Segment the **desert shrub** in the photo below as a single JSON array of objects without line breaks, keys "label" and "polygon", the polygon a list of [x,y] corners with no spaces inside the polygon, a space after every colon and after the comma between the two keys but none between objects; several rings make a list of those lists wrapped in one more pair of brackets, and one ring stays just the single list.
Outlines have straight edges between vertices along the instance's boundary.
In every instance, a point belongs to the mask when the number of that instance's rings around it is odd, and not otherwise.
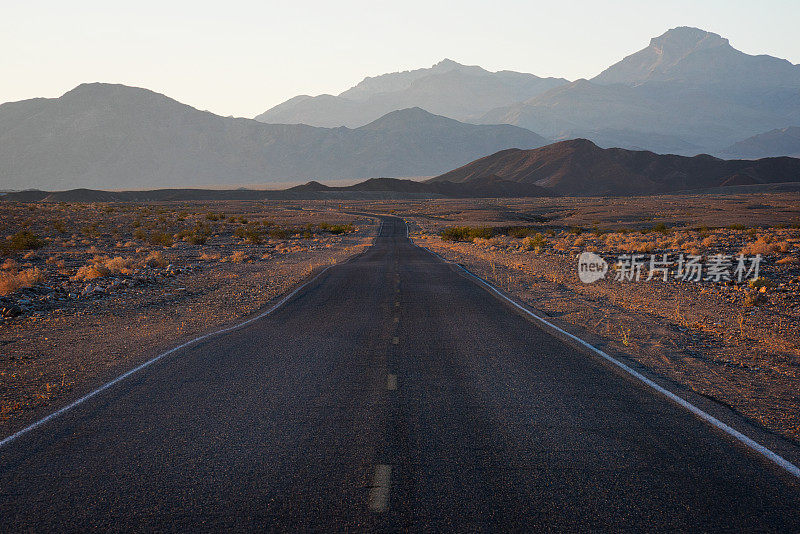
[{"label": "desert shrub", "polygon": [[22,230],[8,237],[4,242],[0,243],[0,251],[5,254],[17,251],[38,249],[44,247],[47,243],[41,238],[28,230]]},{"label": "desert shrub", "polygon": [[269,234],[270,237],[276,239],[286,239],[289,235],[286,229],[277,227],[270,229]]},{"label": "desert shrub", "polygon": [[718,243],[718,239],[716,235],[710,235],[702,239],[701,244],[704,247],[709,247]]},{"label": "desert shrub", "polygon": [[105,267],[102,263],[93,263],[86,265],[79,268],[76,273],[71,279],[74,281],[86,281],[107,276],[111,274],[110,270]]},{"label": "desert shrub", "polygon": [[16,270],[6,271],[0,271],[0,295],[7,295],[19,289],[30,287],[44,282],[44,274],[37,268],[32,268],[17,272]]},{"label": "desert shrub", "polygon": [[537,228],[533,227],[518,226],[514,227],[509,227],[505,233],[510,237],[518,238],[520,239],[532,236],[538,233]]},{"label": "desert shrub", "polygon": [[789,248],[789,242],[774,243],[772,238],[769,236],[759,236],[757,240],[748,244],[741,250],[741,254],[748,255],[752,255],[759,254],[763,255],[778,252],[786,252]]},{"label": "desert shrub", "polygon": [[75,281],[86,281],[116,274],[131,274],[133,270],[134,259],[119,256],[112,258],[105,256],[95,256],[88,264],[79,268],[76,273],[71,279]]},{"label": "desert shrub", "polygon": [[145,258],[144,263],[145,266],[154,268],[159,267],[164,267],[167,265],[167,261],[159,251],[153,251]]},{"label": "desert shrub", "polygon": [[569,228],[569,233],[575,235],[579,235],[583,233],[583,228],[578,226],[574,226]]},{"label": "desert shrub", "polygon": [[208,238],[211,234],[211,229],[207,226],[199,222],[193,229],[186,229],[182,230],[177,234],[177,238],[194,245],[202,245],[206,243]]},{"label": "desert shrub", "polygon": [[136,239],[141,240],[145,240],[149,237],[148,236],[147,232],[140,228],[136,228],[133,233],[133,237]]},{"label": "desert shrub", "polygon": [[726,227],[731,230],[736,230],[740,231],[747,230],[747,226],[746,226],[742,224],[732,224]]},{"label": "desert shrub", "polygon": [[250,243],[254,244],[258,244],[262,242],[262,237],[263,235],[260,229],[255,226],[257,225],[249,225],[245,227],[239,227],[234,231],[234,235],[239,238],[243,239]]},{"label": "desert shrub", "polygon": [[745,295],[744,304],[746,306],[754,306],[765,303],[769,300],[765,294],[758,291],[750,291]]},{"label": "desert shrub", "polygon": [[241,251],[235,251],[227,260],[234,263],[241,263],[246,261],[250,258],[245,252]]},{"label": "desert shrub", "polygon": [[198,232],[194,232],[185,238],[185,241],[193,245],[203,245],[207,242],[208,238],[207,234],[200,233]]},{"label": "desert shrub", "polygon": [[124,258],[119,255],[104,262],[104,266],[113,274],[131,274],[134,262],[132,258]]},{"label": "desert shrub", "polygon": [[657,243],[654,241],[644,241],[637,243],[635,251],[639,253],[644,253],[644,254],[653,252],[657,248]]},{"label": "desert shrub", "polygon": [[205,214],[205,218],[210,221],[218,221],[224,218],[224,215],[219,214],[214,212],[208,212]]},{"label": "desert shrub", "polygon": [[446,241],[471,241],[476,238],[489,239],[493,236],[493,229],[490,227],[472,227],[464,226],[462,227],[453,227],[445,228],[440,234],[441,238]]},{"label": "desert shrub", "polygon": [[532,236],[524,238],[523,243],[524,249],[528,250],[538,251],[545,247],[545,240],[541,233],[537,233]]},{"label": "desert shrub", "polygon": [[[332,224],[324,222],[317,225],[317,229],[324,231],[334,234],[339,234],[348,233],[353,231],[353,227],[351,224],[337,225]],[[306,225],[306,230],[311,233],[311,225]]]},{"label": "desert shrub", "polygon": [[159,231],[154,231],[149,235],[147,240],[151,245],[169,247],[173,245],[174,241],[172,235]]},{"label": "desert shrub", "polygon": [[353,228],[351,224],[347,224],[345,225],[333,225],[329,226],[328,231],[333,234],[342,234],[352,232]]},{"label": "desert shrub", "polygon": [[222,257],[220,253],[209,253],[203,252],[199,257],[200,260],[207,261],[218,260]]}]

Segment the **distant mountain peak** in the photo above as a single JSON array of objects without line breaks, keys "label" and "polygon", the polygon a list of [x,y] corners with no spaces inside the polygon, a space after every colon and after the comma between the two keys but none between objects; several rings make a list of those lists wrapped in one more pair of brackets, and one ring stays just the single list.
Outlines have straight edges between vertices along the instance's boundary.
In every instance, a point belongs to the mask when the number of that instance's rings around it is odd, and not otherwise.
[{"label": "distant mountain peak", "polygon": [[87,83],[82,83],[63,94],[61,98],[68,99],[74,99],[89,100],[101,98],[112,98],[127,97],[135,95],[141,97],[154,97],[164,99],[169,99],[164,95],[156,92],[149,89],[112,83],[100,82],[91,82]]},{"label": "distant mountain peak", "polygon": [[588,139],[582,138],[576,138],[558,142],[553,144],[563,147],[568,147],[578,149],[600,149],[595,143]]},{"label": "distant mountain peak", "polygon": [[448,58],[445,58],[440,61],[432,66],[432,68],[452,68],[465,66],[457,62]]},{"label": "distant mountain peak", "polygon": [[85,83],[81,83],[61,96],[93,95],[94,94],[106,92],[135,89],[130,87],[119,84],[114,84],[102,82],[89,82]]},{"label": "distant mountain peak", "polygon": [[465,65],[445,57],[444,59],[435,64],[430,69],[435,72],[448,72],[458,70],[480,72],[482,73],[487,71],[481,67]]},{"label": "distant mountain peak", "polygon": [[434,123],[452,123],[457,125],[458,121],[441,116],[433,114],[419,107],[411,107],[390,112],[366,125],[359,129],[365,129],[372,130],[394,128],[400,126],[414,125],[420,127]]},{"label": "distant mountain peak", "polygon": [[715,33],[709,32],[698,28],[685,26],[673,28],[657,37],[652,38],[649,46],[663,53],[665,50],[686,53],[703,48],[710,48],[729,45],[729,40]]},{"label": "distant mountain peak", "polygon": [[717,34],[693,27],[676,27],[653,39],[648,46],[616,63],[595,77],[592,81],[603,85],[616,84],[636,85],[648,82],[677,82],[704,85],[712,84],[734,86],[754,83],[780,85],[796,85],[800,80],[800,70],[788,61],[765,55],[751,56],[732,47],[727,39]]}]

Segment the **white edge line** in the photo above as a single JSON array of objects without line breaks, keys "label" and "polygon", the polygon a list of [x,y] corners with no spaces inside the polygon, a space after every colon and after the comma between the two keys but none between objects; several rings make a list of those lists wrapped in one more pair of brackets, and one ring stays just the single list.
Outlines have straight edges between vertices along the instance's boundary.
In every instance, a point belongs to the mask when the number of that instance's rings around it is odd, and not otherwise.
[{"label": "white edge line", "polygon": [[693,404],[661,386],[612,356],[589,343],[548,321],[506,296],[490,283],[461,265],[447,260],[435,252],[414,243],[417,247],[427,251],[447,263],[455,265],[495,294],[544,325],[576,342],[595,353],[646,385],[715,427],[731,436],[752,450],[762,455],[794,476],[800,479],[800,468],[768,448],[716,418]]},{"label": "white edge line", "polygon": [[299,287],[284,297],[270,308],[258,315],[242,322],[195,338],[160,354],[117,377],[69,404],[7,437],[0,441],[0,449],[33,430],[60,416],[134,374],[148,367],[167,356],[198,342],[242,328],[272,313],[300,291],[316,280],[334,265],[330,265]]}]

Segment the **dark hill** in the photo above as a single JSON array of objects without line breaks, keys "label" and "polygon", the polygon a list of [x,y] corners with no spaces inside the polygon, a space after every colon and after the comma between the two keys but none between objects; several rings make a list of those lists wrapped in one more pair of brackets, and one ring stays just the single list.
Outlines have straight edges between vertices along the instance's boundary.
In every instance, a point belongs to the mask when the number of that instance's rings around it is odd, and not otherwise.
[{"label": "dark hill", "polygon": [[524,184],[506,181],[493,177],[483,180],[476,180],[466,184],[447,182],[434,183],[392,178],[374,178],[351,186],[331,187],[315,181],[283,190],[258,190],[242,188],[229,190],[211,189],[163,189],[136,191],[109,191],[86,189],[78,189],[51,192],[38,190],[27,190],[0,195],[0,201],[20,202],[139,202],[198,201],[221,200],[248,200],[363,199],[387,199],[499,197],[553,196],[553,192],[532,184]]},{"label": "dark hill", "polygon": [[755,160],[724,160],[705,155],[690,157],[656,154],[652,152],[620,149],[603,149],[583,138],[553,144],[533,150],[512,149],[501,151],[431,179],[428,183],[449,182],[467,184],[497,179],[524,184],[531,184],[546,188],[563,195],[646,195],[730,185],[757,184],[800,181],[800,159],[784,157]]}]

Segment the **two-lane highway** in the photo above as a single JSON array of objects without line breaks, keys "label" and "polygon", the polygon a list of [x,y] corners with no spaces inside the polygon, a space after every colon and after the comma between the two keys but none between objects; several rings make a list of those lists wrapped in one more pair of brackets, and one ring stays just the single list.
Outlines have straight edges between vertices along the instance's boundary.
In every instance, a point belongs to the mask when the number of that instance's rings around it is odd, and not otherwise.
[{"label": "two-lane highway", "polygon": [[795,478],[655,392],[616,371],[601,359],[576,350],[545,332],[456,269],[409,242],[403,221],[387,217],[375,245],[360,257],[327,270],[271,314],[248,325],[175,352],[0,448],[0,531],[91,530],[421,530],[432,531],[652,529],[665,530],[800,531],[800,486]]}]

